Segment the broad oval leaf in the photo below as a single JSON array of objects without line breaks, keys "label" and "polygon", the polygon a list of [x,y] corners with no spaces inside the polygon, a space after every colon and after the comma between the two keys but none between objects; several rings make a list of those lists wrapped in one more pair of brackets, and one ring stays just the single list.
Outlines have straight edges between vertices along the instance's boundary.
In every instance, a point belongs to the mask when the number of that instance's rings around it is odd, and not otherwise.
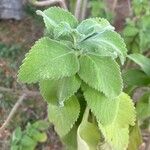
[{"label": "broad oval leaf", "polygon": [[99,127],[103,134],[105,138],[106,142],[107,142],[111,145],[112,149],[119,150],[126,150],[127,147],[129,142],[129,125],[132,125],[133,127],[135,120],[135,110],[134,105],[132,101],[128,95],[124,93],[123,93],[118,97],[119,103],[119,105],[115,118],[111,124],[107,125],[102,125],[99,121]]},{"label": "broad oval leaf", "polygon": [[134,54],[128,55],[128,57],[140,66],[145,73],[149,76],[150,76],[150,59],[140,54],[136,53]]},{"label": "broad oval leaf", "polygon": [[80,78],[90,86],[102,92],[107,96],[111,98],[113,98],[117,96],[121,93],[122,89],[122,80],[120,70],[118,65],[115,61],[108,57],[102,57],[90,55],[85,55],[80,58],[80,67],[79,74]]},{"label": "broad oval leaf", "polygon": [[76,76],[70,76],[72,77],[67,77],[57,80],[42,80],[40,83],[40,90],[42,95],[47,102],[52,104],[57,105],[63,106],[65,100],[67,100],[73,95],[74,95],[75,91],[76,93],[77,91],[80,87],[80,82],[81,82],[79,78]]},{"label": "broad oval leaf", "polygon": [[19,80],[25,83],[29,83],[33,82],[33,83],[37,82],[41,80],[48,79],[58,79],[64,77],[73,75],[78,71],[79,67],[79,65],[77,57],[70,48],[65,45],[58,42],[54,40],[52,40],[47,37],[45,37],[36,42],[36,43],[31,49],[24,60],[22,65],[21,66],[19,71],[18,78]]},{"label": "broad oval leaf", "polygon": [[66,101],[64,106],[62,107],[61,107],[57,105],[48,104],[48,117],[50,122],[54,124],[56,132],[61,136],[59,137],[62,137],[66,135],[71,129],[76,121],[77,121],[80,111],[80,106],[78,100],[75,96],[73,96],[67,101]]},{"label": "broad oval leaf", "polygon": [[72,28],[75,28],[77,26],[78,22],[76,18],[69,12],[65,10],[60,8],[61,7],[52,7],[50,8],[46,9],[48,10],[44,10],[42,14],[40,15],[42,15],[47,29],[49,33],[52,33],[55,26],[56,26],[61,22],[65,22],[69,24]]}]

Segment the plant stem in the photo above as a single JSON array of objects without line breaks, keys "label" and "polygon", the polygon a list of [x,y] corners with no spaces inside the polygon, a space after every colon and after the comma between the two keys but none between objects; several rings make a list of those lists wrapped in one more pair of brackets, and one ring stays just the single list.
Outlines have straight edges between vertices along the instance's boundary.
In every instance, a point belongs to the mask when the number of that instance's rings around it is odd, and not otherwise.
[{"label": "plant stem", "polygon": [[3,124],[0,129],[0,134],[3,133],[3,132],[5,129],[9,124],[11,120],[15,114],[22,103],[26,96],[25,92],[24,94],[21,95],[16,103],[12,109],[6,120]]},{"label": "plant stem", "polygon": [[89,113],[89,109],[86,105],[86,107],[83,117],[82,121],[87,121],[88,119]]}]

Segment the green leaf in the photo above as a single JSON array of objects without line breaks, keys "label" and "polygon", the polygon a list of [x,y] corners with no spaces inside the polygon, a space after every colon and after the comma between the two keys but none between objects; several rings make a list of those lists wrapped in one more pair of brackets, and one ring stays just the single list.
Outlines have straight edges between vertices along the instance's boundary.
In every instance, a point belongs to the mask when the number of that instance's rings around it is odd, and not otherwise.
[{"label": "green leaf", "polygon": [[36,141],[32,139],[32,138],[25,134],[22,138],[21,141],[21,145],[26,146],[35,147],[37,143],[36,142]]},{"label": "green leaf", "polygon": [[[54,38],[56,39],[60,37],[66,38],[64,37],[67,36],[72,35],[70,34],[74,31],[73,30],[68,23],[64,22],[60,22],[62,23],[58,24],[58,26],[54,28]],[[70,36],[69,38],[71,38]]]},{"label": "green leaf", "polygon": [[110,144],[111,148],[111,150],[126,150],[128,145],[129,139],[129,132],[128,127],[124,128],[120,128],[116,125],[112,125],[111,123],[111,125],[104,127],[100,125],[99,126],[104,136],[106,141]]},{"label": "green leaf", "polygon": [[98,144],[100,140],[100,133],[98,128],[96,124],[94,123],[92,123],[88,122],[89,111],[88,107],[87,107],[84,113],[82,121],[78,128],[77,132],[77,136],[78,150],[96,150],[98,146]]},{"label": "green leaf", "polygon": [[148,86],[146,85],[150,84],[150,78],[142,71],[138,69],[131,69],[127,70],[127,71],[123,73],[123,79],[126,86]]},{"label": "green leaf", "polygon": [[19,146],[17,145],[11,145],[11,146],[10,150],[19,150]]},{"label": "green leaf", "polygon": [[136,26],[127,25],[124,29],[123,31],[123,35],[129,37],[137,36],[135,35],[138,34],[139,31],[138,28],[134,27]]},{"label": "green leaf", "polygon": [[149,76],[150,76],[150,59],[142,55],[137,53],[138,54],[134,54],[128,55],[128,57],[140,66],[145,73]]},{"label": "green leaf", "polygon": [[101,122],[101,124],[106,125],[110,123],[115,119],[119,103],[118,99],[117,98],[115,99],[111,99],[104,96],[105,95],[91,88],[87,88],[84,92],[84,94],[85,100],[86,100],[89,107],[95,116],[96,116],[97,120]]},{"label": "green leaf", "polygon": [[128,150],[138,150],[140,145],[142,144],[142,137],[139,126],[138,127],[138,123],[136,123],[136,125],[130,128],[130,132],[129,141]]},{"label": "green leaf", "polygon": [[36,122],[32,124],[32,128],[33,127],[39,130],[44,130],[48,129],[49,125],[49,123],[47,121],[43,120],[40,120],[36,121]]},{"label": "green leaf", "polygon": [[137,117],[140,119],[145,119],[149,117],[150,117],[150,92],[146,93],[140,98],[141,99],[137,102],[136,109],[137,113]]},{"label": "green leaf", "polygon": [[99,130],[96,125],[95,125],[91,123],[86,121],[86,122],[83,121],[78,128],[77,134],[78,146],[78,150],[96,150],[97,147],[100,139],[100,134]]},{"label": "green leaf", "polygon": [[123,40],[120,35],[116,32],[111,30],[104,30],[104,31],[94,34],[88,38],[85,39],[79,42],[81,43],[77,44],[83,49],[84,49],[88,52],[86,53],[93,53],[93,55],[110,56],[113,58],[119,57],[121,61],[122,65],[123,64],[127,55],[127,51],[126,46]]},{"label": "green leaf", "polygon": [[145,15],[141,17],[140,20],[139,25],[140,33],[139,31],[140,44],[139,44],[142,51],[143,52],[148,51],[150,47],[150,15]]},{"label": "green leaf", "polygon": [[129,125],[132,125],[133,127],[135,120],[135,111],[134,106],[132,101],[128,95],[124,93],[123,93],[118,97],[119,103],[119,105],[115,118],[111,124],[103,126],[100,122],[99,125],[100,129],[104,136],[106,141],[107,142],[111,145],[112,149],[119,150],[126,150],[127,146],[128,146],[129,138]]},{"label": "green leaf", "polygon": [[79,75],[84,82],[85,82],[92,87],[102,92],[107,96],[113,98],[117,96],[121,93],[122,89],[122,80],[120,70],[118,65],[115,61],[108,57],[104,57],[89,55],[85,55],[80,58],[80,66]]},{"label": "green leaf", "polygon": [[26,132],[27,135],[33,139],[31,140],[34,140],[36,142],[45,142],[47,140],[47,136],[45,132],[42,132],[37,129],[37,127],[36,129],[34,125],[31,125],[27,127]]},{"label": "green leaf", "polygon": [[106,19],[102,18],[91,18],[84,20],[78,25],[77,29],[81,34],[85,35],[84,38],[92,34],[93,33],[101,32],[103,31],[110,30],[114,30],[114,27],[110,25],[110,24]]},{"label": "green leaf", "polygon": [[61,141],[62,139],[62,141],[65,145],[65,150],[77,150],[77,127],[75,124],[74,126],[68,134],[63,137],[62,137]]},{"label": "green leaf", "polygon": [[57,105],[58,103],[63,106],[65,100],[68,100],[73,94],[74,96],[74,93],[78,90],[80,86],[80,82],[81,82],[79,78],[76,76],[70,76],[72,77],[67,77],[57,80],[42,80],[40,83],[40,90],[42,95],[47,102],[50,103]]},{"label": "green leaf", "polygon": [[17,144],[17,142],[19,142],[23,134],[20,127],[17,127],[13,133],[12,136],[12,142],[13,144]]},{"label": "green leaf", "polygon": [[36,141],[41,142],[45,142],[47,139],[47,134],[43,132],[37,132],[39,133],[35,135],[34,138]]},{"label": "green leaf", "polygon": [[55,127],[56,132],[61,136],[61,137],[66,135],[70,130],[71,129],[78,118],[80,110],[80,106],[78,101],[76,97],[74,96],[73,96],[67,101],[66,101],[64,106],[62,107],[50,104],[48,106],[48,113],[49,121],[53,123]]},{"label": "green leaf", "polygon": [[52,7],[48,9],[43,11],[44,12],[39,14],[42,15],[47,29],[50,34],[53,30],[55,26],[56,27],[60,22],[65,22],[69,24],[72,28],[75,28],[77,26],[78,22],[76,18],[69,12],[65,10],[58,7]]},{"label": "green leaf", "polygon": [[63,44],[60,43],[54,40],[52,40],[48,38],[42,38],[32,47],[30,51],[26,56],[21,67],[20,68],[18,76],[18,79],[23,82],[29,83],[33,82],[37,82],[41,80],[48,79],[58,79],[64,77],[73,75],[78,71],[79,67],[78,61],[77,57],[71,49]]}]

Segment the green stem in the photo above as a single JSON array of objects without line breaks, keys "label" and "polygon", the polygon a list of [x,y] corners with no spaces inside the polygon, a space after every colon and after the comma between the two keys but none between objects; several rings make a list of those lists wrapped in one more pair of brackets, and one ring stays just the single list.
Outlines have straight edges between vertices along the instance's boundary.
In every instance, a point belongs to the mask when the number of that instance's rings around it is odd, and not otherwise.
[{"label": "green stem", "polygon": [[82,122],[87,122],[89,114],[89,109],[87,105],[83,116]]}]

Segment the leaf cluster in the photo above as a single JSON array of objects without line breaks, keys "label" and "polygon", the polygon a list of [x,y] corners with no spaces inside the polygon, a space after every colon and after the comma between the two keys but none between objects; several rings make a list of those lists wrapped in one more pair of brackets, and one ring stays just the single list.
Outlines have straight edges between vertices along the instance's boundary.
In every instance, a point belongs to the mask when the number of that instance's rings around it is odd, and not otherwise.
[{"label": "leaf cluster", "polygon": [[11,146],[11,150],[34,150],[36,146],[38,143],[39,142],[45,142],[47,140],[47,136],[45,132],[43,131],[45,130],[49,127],[49,123],[45,121],[41,120],[39,120],[32,124],[28,123],[25,130],[22,131],[20,127],[16,128],[12,135]]},{"label": "leaf cluster", "polygon": [[149,0],[143,0],[141,1],[137,0],[133,0],[132,3],[132,9],[133,13],[131,17],[129,18],[127,18],[125,27],[123,33],[126,43],[130,53],[142,53],[148,51],[150,48],[150,28],[150,4]]},{"label": "leaf cluster", "polygon": [[[78,149],[96,150],[98,147],[100,136],[100,130],[105,140],[112,149],[117,150],[127,149],[129,136],[128,134],[130,125],[133,126],[135,119],[135,112],[133,103],[130,97],[122,91],[123,87],[123,82],[120,69],[119,64],[124,64],[127,54],[127,50],[123,40],[119,34],[114,31],[114,27],[106,20],[102,18],[93,18],[87,19],[79,23],[77,19],[70,13],[62,9],[56,7],[52,7],[44,11],[37,11],[38,14],[42,16],[46,27],[47,33],[44,37],[37,41],[26,56],[19,70],[18,79],[25,83],[39,83],[41,93],[48,105],[48,113],[49,121],[54,124],[55,129],[63,141],[67,143],[67,138],[72,136],[73,140],[77,135],[77,141]],[[83,93],[84,100],[82,99],[86,104],[87,110],[82,109],[82,102],[78,95]],[[120,141],[120,136],[124,136]],[[76,147],[67,149],[77,149]],[[82,118],[82,121],[81,121],[77,118]],[[90,119],[90,115],[94,120]],[[90,130],[93,131],[91,134]]]}]

